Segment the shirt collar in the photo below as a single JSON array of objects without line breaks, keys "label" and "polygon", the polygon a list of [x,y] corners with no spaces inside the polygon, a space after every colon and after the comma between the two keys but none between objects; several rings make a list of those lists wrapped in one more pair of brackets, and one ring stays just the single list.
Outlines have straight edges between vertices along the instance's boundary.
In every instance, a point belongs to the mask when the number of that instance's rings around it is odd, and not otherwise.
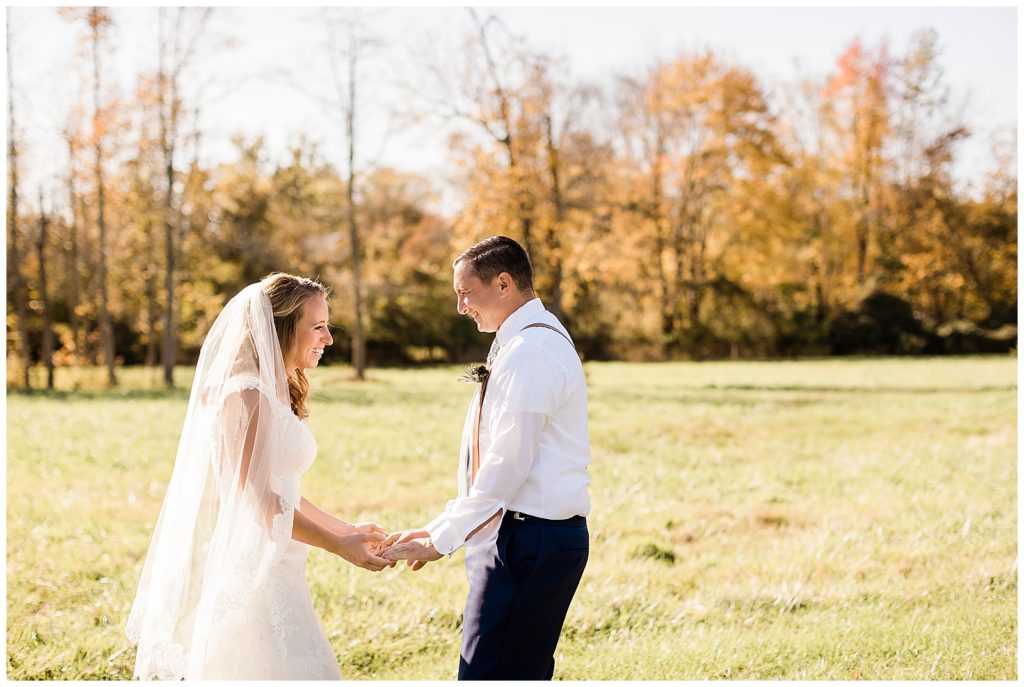
[{"label": "shirt collar", "polygon": [[508,316],[496,332],[495,339],[499,346],[503,346],[525,326],[535,320],[540,313],[547,312],[539,298],[533,298],[522,305]]}]

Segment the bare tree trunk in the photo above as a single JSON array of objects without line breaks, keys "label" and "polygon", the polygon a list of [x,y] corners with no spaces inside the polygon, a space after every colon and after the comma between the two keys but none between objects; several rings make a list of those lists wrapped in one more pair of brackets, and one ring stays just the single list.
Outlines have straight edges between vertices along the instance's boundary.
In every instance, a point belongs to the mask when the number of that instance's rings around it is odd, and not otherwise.
[{"label": "bare tree trunk", "polygon": [[535,255],[533,241],[533,209],[530,202],[529,196],[519,175],[518,161],[514,151],[512,134],[511,129],[512,123],[508,116],[508,103],[503,95],[502,108],[503,121],[507,132],[501,141],[506,149],[508,161],[508,175],[513,194],[516,202],[520,233],[525,251],[532,259]]},{"label": "bare tree trunk", "polygon": [[[700,310],[706,291],[706,267],[705,263],[706,251],[706,231],[691,247],[691,254],[688,291],[688,323],[690,327],[696,327],[700,322]],[[698,222],[707,220],[694,220]]]},{"label": "bare tree trunk", "polygon": [[655,225],[655,249],[653,258],[659,286],[660,306],[660,319],[662,339],[662,357],[669,358],[671,351],[669,337],[674,334],[676,326],[672,294],[663,261],[664,252],[667,244],[666,230],[664,226],[664,159],[666,154],[664,140],[660,131],[656,134],[655,156],[652,173],[652,200],[651,217]]},{"label": "bare tree trunk", "polygon": [[[675,295],[672,308],[672,317],[677,327],[695,328],[698,324],[698,296],[700,288],[698,258],[696,250],[696,238],[699,232],[700,211],[698,206],[701,194],[694,179],[694,166],[699,163],[692,157],[686,166],[680,185],[680,197],[678,209],[672,229],[672,251],[674,255],[673,290]],[[684,316],[684,296],[686,308]]]},{"label": "bare tree trunk", "polygon": [[863,284],[866,276],[866,266],[868,242],[868,225],[867,208],[869,201],[867,195],[866,188],[862,192],[862,205],[861,214],[856,223],[855,228],[856,260],[857,280],[858,284]]},{"label": "bare tree trunk", "polygon": [[[859,214],[855,227],[857,278],[858,284],[864,284],[867,278],[868,266],[867,261],[873,225],[873,217],[871,189],[874,175],[872,164],[873,139],[869,136],[864,149],[858,152],[863,157],[859,161],[858,175],[860,203]],[[853,130],[857,134],[863,118],[855,115]],[[863,126],[868,127],[870,132],[873,123],[869,120]]]},{"label": "bare tree trunk", "polygon": [[117,385],[115,370],[115,355],[113,335],[109,304],[106,258],[107,244],[107,232],[105,212],[105,192],[103,170],[103,157],[100,96],[100,8],[91,8],[89,12],[92,31],[94,115],[93,130],[95,157],[95,174],[97,189],[97,217],[99,233],[98,258],[98,272],[100,303],[100,342],[104,363],[107,369],[108,386],[113,387]]},{"label": "bare tree trunk", "polygon": [[346,114],[346,119],[348,142],[348,175],[347,188],[348,210],[347,214],[352,254],[352,261],[355,316],[352,343],[352,363],[357,380],[365,380],[365,369],[366,343],[363,325],[361,277],[360,267],[361,251],[356,215],[354,188],[356,178],[354,164],[355,143],[356,73],[358,48],[350,32],[348,108]]},{"label": "bare tree trunk", "polygon": [[551,113],[547,112],[545,116],[545,132],[549,173],[551,178],[551,197],[555,212],[555,221],[548,233],[547,248],[549,253],[548,258],[551,268],[551,288],[549,309],[557,318],[562,319],[564,314],[562,300],[563,263],[561,245],[559,233],[564,226],[565,212],[565,204],[562,192],[560,173],[561,169],[558,149],[555,145]]},{"label": "bare tree trunk", "polygon": [[671,228],[671,249],[674,260],[674,266],[672,280],[674,296],[671,307],[671,318],[675,327],[685,328],[694,326],[695,322],[688,318],[684,319],[682,312],[682,305],[684,294],[688,294],[686,274],[686,259],[688,255],[685,235],[686,227],[692,220],[688,215],[686,208],[686,200],[684,197],[679,214]]},{"label": "bare tree trunk", "polygon": [[68,181],[68,198],[71,215],[68,233],[66,264],[66,299],[69,317],[71,340],[76,359],[82,354],[82,344],[80,340],[81,326],[78,310],[79,289],[78,268],[78,199],[75,187],[75,162],[77,155],[77,146],[73,135],[69,130],[67,138],[70,166]]},{"label": "bare tree trunk", "polygon": [[162,360],[163,374],[165,385],[169,388],[174,387],[173,373],[176,355],[176,340],[174,322],[174,276],[175,264],[174,227],[172,221],[173,165],[168,157],[168,163],[166,168],[167,180],[167,190],[165,200],[165,218],[164,222],[165,234],[165,278],[164,289],[165,293],[163,342],[162,351]]},{"label": "bare tree trunk", "polygon": [[[182,199],[176,204],[174,225],[176,242],[175,247],[175,259],[176,271],[174,281],[175,285],[189,279],[189,275],[186,269],[186,264],[184,259],[186,235],[189,228],[186,221],[182,207],[184,200]],[[175,300],[175,306],[173,314],[173,321],[176,327],[183,321],[183,298],[178,296]],[[174,359],[177,364],[177,357],[180,347],[180,339],[179,334],[176,330],[174,338]],[[189,185],[188,176],[181,188],[187,189]]]},{"label": "bare tree trunk", "polygon": [[148,338],[145,362],[145,367],[155,367],[159,361],[160,341],[158,330],[159,313],[157,264],[158,260],[158,233],[154,228],[154,223],[147,219],[145,233],[149,240],[149,263],[144,271],[145,275],[147,308],[147,315],[146,322]]},{"label": "bare tree trunk", "polygon": [[26,297],[19,251],[18,234],[18,151],[15,141],[15,121],[14,96],[11,55],[11,30],[8,22],[7,29],[8,122],[9,197],[8,202],[8,229],[9,235],[7,271],[9,276],[8,287],[9,298],[15,303],[19,344],[18,345],[22,360],[22,381],[24,388],[30,389],[30,367],[31,361],[27,327]]},{"label": "bare tree trunk", "polygon": [[[212,8],[201,8],[194,26],[188,33],[183,29],[186,8],[179,8],[170,34],[165,33],[165,9],[160,9],[158,41],[158,72],[160,145],[163,156],[166,192],[164,198],[165,300],[163,341],[161,351],[164,381],[168,389],[174,386],[173,372],[177,357],[178,343],[176,323],[180,321],[181,303],[175,297],[175,289],[179,276],[177,271],[184,244],[184,230],[180,204],[176,211],[174,206],[175,156],[179,133],[181,103],[179,89],[179,77],[195,56],[206,25],[212,13]],[[172,56],[168,64],[168,53]]]},{"label": "bare tree trunk", "polygon": [[41,188],[39,197],[40,207],[39,231],[37,245],[39,298],[41,303],[42,315],[42,356],[47,372],[47,389],[51,391],[54,389],[54,364],[53,360],[54,342],[52,327],[52,320],[46,274],[46,247],[48,226],[50,219],[44,209],[44,198]]},{"label": "bare tree trunk", "polygon": [[174,292],[175,272],[175,255],[173,215],[174,153],[174,137],[176,121],[176,96],[174,79],[169,79],[164,59],[166,50],[165,42],[163,8],[161,11],[158,42],[159,54],[159,113],[161,145],[165,166],[164,226],[165,234],[165,300],[162,360],[164,383],[169,389],[174,387],[173,373],[176,355]]}]

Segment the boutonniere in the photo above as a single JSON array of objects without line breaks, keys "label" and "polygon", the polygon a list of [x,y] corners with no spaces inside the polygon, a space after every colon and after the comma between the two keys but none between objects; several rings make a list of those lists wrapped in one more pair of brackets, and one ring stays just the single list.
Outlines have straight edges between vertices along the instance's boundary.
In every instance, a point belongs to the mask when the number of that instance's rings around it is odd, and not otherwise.
[{"label": "boutonniere", "polygon": [[486,365],[480,364],[467,366],[459,379],[459,381],[467,383],[483,383],[487,378],[490,372]]}]

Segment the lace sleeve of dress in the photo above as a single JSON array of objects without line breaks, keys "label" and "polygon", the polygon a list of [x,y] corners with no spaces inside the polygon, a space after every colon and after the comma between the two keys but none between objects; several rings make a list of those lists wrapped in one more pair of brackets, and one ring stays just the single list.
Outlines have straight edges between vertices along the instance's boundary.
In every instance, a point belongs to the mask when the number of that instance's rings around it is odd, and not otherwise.
[{"label": "lace sleeve of dress", "polygon": [[222,405],[228,397],[239,392],[249,390],[259,390],[265,394],[264,386],[259,378],[252,376],[236,376],[228,380],[224,383],[220,398],[218,400],[218,405]]},{"label": "lace sleeve of dress", "polygon": [[225,391],[224,401],[221,407],[217,430],[221,435],[219,456],[215,466],[222,492],[226,492],[229,500],[251,511],[267,529],[270,539],[275,543],[286,544],[290,541],[294,510],[299,500],[297,480],[288,479],[291,472],[288,468],[288,447],[285,437],[288,427],[280,414],[279,403],[267,396],[258,380],[241,378]]}]

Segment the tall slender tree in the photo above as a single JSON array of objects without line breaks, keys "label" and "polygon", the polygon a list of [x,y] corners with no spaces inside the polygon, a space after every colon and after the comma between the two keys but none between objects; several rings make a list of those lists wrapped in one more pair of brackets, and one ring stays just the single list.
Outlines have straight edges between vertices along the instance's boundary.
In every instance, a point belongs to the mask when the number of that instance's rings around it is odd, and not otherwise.
[{"label": "tall slender tree", "polygon": [[86,42],[92,69],[92,128],[93,170],[96,198],[96,219],[98,234],[97,257],[97,282],[101,356],[107,372],[107,382],[110,387],[117,386],[115,345],[109,299],[108,268],[108,235],[105,167],[107,163],[107,155],[104,146],[109,131],[111,114],[110,109],[104,102],[102,76],[105,72],[103,59],[107,35],[113,24],[113,19],[108,9],[100,7],[83,8],[61,8],[61,15],[69,19],[82,21],[86,28]]},{"label": "tall slender tree", "polygon": [[106,210],[106,191],[104,175],[105,155],[103,146],[109,114],[105,112],[101,99],[103,65],[101,59],[103,42],[108,28],[114,23],[109,13],[100,7],[89,8],[88,16],[93,63],[93,141],[95,157],[95,178],[97,197],[97,220],[99,235],[98,277],[99,281],[101,348],[107,372],[108,386],[117,386],[115,344],[110,309],[107,267],[108,245]]},{"label": "tall slender tree", "polygon": [[545,306],[560,318],[565,316],[567,260],[585,222],[580,215],[591,210],[594,199],[589,192],[593,190],[589,182],[598,160],[583,161],[582,156],[594,153],[593,138],[585,129],[585,110],[596,98],[596,90],[572,81],[563,61],[539,53],[522,55],[530,65],[530,110],[538,120],[539,137],[535,153],[543,162],[537,165],[539,182],[544,191],[537,191],[546,212],[538,213],[539,250],[533,260],[540,263],[537,269],[539,286],[545,291]]},{"label": "tall slender tree", "polygon": [[178,106],[174,85],[174,79],[168,78],[165,63],[166,56],[165,19],[166,8],[160,8],[159,35],[159,74],[158,78],[159,100],[160,144],[164,156],[165,190],[164,196],[165,280],[164,286],[165,300],[163,341],[161,358],[165,386],[174,387],[173,371],[176,360],[176,334],[174,325],[175,257],[173,213],[174,175],[174,138],[171,134],[177,123]]},{"label": "tall slender tree", "polygon": [[883,152],[891,135],[892,60],[884,43],[873,50],[864,49],[859,40],[853,40],[839,58],[830,82],[830,96],[837,105],[833,122],[834,130],[843,142],[844,161],[853,187],[849,200],[853,218],[853,240],[857,282],[864,285],[871,274],[870,255],[876,244],[881,220],[881,184],[884,178],[884,163]]},{"label": "tall slender tree", "polygon": [[346,161],[347,199],[346,222],[350,241],[353,285],[353,319],[351,360],[356,380],[364,380],[366,367],[366,334],[362,270],[363,252],[363,241],[358,219],[357,190],[360,180],[357,173],[356,148],[359,133],[357,129],[360,91],[360,66],[369,49],[378,44],[378,40],[368,35],[364,21],[357,8],[347,18],[346,38],[343,46],[338,45],[335,26],[328,15],[326,24],[328,39],[329,61],[337,92],[337,100],[344,122],[346,137]]},{"label": "tall slender tree", "polygon": [[11,24],[8,20],[7,27],[8,130],[8,216],[7,220],[8,232],[8,298],[15,303],[18,337],[18,347],[21,358],[22,371],[22,383],[25,388],[30,388],[30,376],[31,356],[28,335],[25,287],[19,241],[18,190],[19,180],[17,134],[14,103],[15,99],[12,59]]},{"label": "tall slender tree", "polygon": [[69,218],[65,245],[64,290],[69,322],[71,348],[76,358],[83,353],[84,343],[81,336],[81,319],[79,311],[80,288],[79,269],[80,235],[80,196],[78,188],[78,169],[81,146],[80,133],[70,122],[64,133],[65,141],[68,150],[69,164],[67,183]]},{"label": "tall slender tree", "polygon": [[183,73],[195,57],[207,23],[212,13],[210,8],[163,8],[159,9],[158,66],[159,135],[165,177],[164,200],[164,256],[165,262],[163,342],[161,356],[165,384],[170,388],[174,386],[173,372],[177,354],[176,321],[175,313],[176,261],[178,250],[175,245],[176,226],[179,213],[175,208],[175,156],[181,133],[182,111],[181,81]]},{"label": "tall slender tree", "polygon": [[48,229],[51,219],[45,208],[43,189],[39,190],[39,230],[36,244],[38,268],[38,295],[40,303],[42,320],[42,357],[47,373],[47,389],[52,391],[54,387],[54,337],[52,323],[51,305],[47,279],[47,253]]}]

